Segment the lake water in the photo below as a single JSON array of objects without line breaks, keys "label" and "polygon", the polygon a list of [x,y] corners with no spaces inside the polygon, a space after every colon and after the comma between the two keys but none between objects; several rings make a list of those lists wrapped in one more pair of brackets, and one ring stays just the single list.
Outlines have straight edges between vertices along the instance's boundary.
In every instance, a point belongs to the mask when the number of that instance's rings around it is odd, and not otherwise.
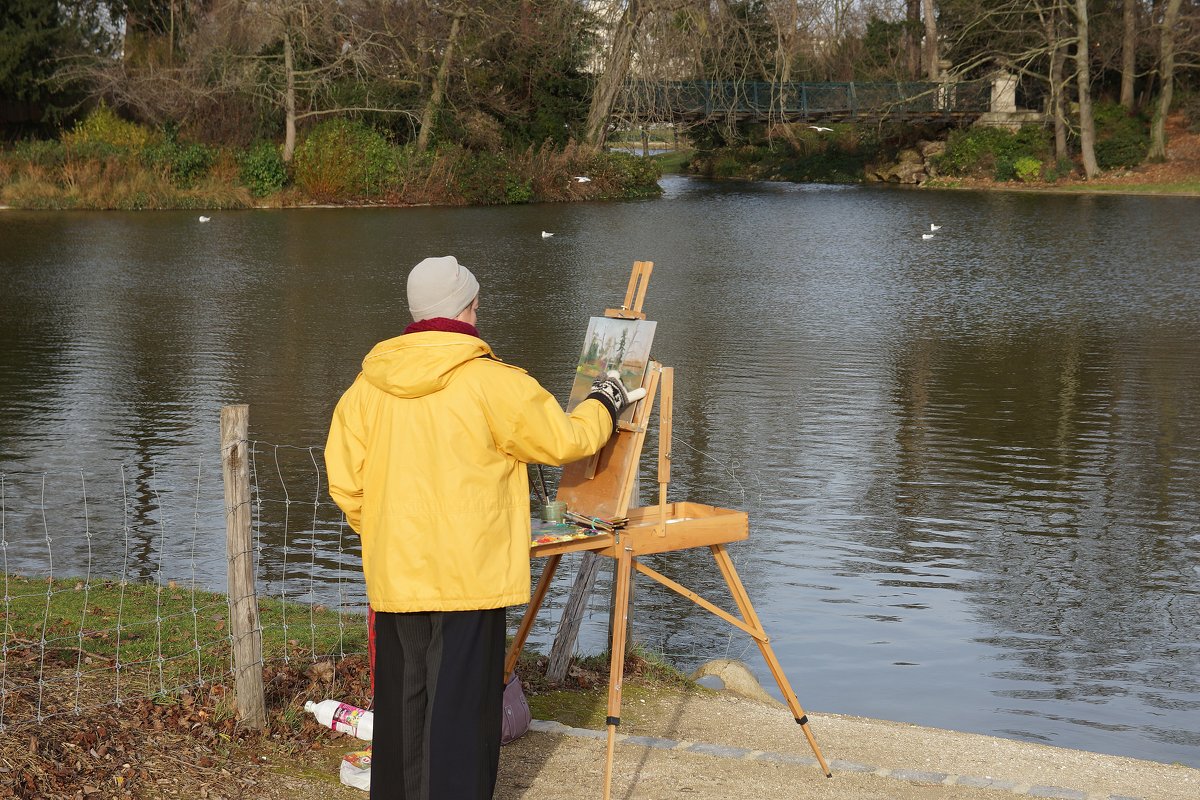
[{"label": "lake water", "polygon": [[[23,573],[184,577],[220,589],[224,580],[218,429],[221,405],[248,402],[264,518],[258,563],[263,587],[299,599],[359,599],[354,542],[329,512],[316,469],[331,409],[369,347],[403,329],[405,272],[423,256],[455,253],[482,282],[480,329],[501,356],[524,367],[564,400],[588,318],[621,301],[633,260],[656,262],[645,309],[658,323],[653,356],[676,371],[672,497],[749,511],[752,537],[730,550],[788,677],[807,710],[850,713],[1200,766],[1200,200],[722,183],[667,177],[662,199],[477,209],[328,209],[216,212],[202,225],[194,212],[0,213],[0,479],[5,567]],[[634,636],[684,668],[721,656],[745,658],[770,690],[775,686],[749,637],[655,585],[638,580]],[[652,558],[649,563],[722,605],[731,606],[707,551]],[[579,646],[590,653],[604,649],[609,575],[602,573]],[[533,639],[545,647],[574,567],[569,558]]]}]

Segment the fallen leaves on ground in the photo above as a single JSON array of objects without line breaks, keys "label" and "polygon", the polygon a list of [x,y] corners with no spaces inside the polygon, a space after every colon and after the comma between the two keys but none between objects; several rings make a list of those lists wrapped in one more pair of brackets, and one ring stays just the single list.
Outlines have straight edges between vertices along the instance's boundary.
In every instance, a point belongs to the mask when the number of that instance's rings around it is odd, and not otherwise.
[{"label": "fallen leaves on ground", "polygon": [[[9,693],[4,701],[3,734],[0,738],[0,798],[72,798],[133,798],[174,796],[210,800],[270,797],[271,773],[263,771],[270,759],[261,752],[297,755],[318,751],[339,740],[344,744],[353,741],[325,728],[302,710],[305,701],[332,697],[365,707],[369,701],[369,671],[364,657],[267,666],[264,671],[269,727],[259,732],[238,724],[233,688],[221,683],[195,687],[179,693],[106,704],[115,687],[95,683],[65,705],[39,696],[37,686]],[[74,711],[75,702],[90,707]],[[45,719],[36,723],[39,707]]]}]

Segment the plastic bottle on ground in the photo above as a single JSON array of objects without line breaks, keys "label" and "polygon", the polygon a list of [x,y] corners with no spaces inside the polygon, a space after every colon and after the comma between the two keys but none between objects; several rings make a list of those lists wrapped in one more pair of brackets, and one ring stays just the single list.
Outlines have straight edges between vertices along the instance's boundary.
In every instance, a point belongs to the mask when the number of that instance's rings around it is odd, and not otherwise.
[{"label": "plastic bottle on ground", "polygon": [[348,734],[362,740],[368,741],[372,740],[373,724],[373,712],[331,699],[319,702],[307,701],[304,707],[305,711],[313,714],[320,723],[334,730]]}]

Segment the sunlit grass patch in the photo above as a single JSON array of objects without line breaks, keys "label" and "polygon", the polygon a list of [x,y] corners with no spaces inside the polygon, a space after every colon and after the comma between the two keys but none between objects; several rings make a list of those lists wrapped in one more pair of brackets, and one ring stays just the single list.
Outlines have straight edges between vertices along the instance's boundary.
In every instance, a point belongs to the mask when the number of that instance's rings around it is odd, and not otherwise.
[{"label": "sunlit grass patch", "polygon": [[[76,672],[114,672],[134,691],[158,691],[223,679],[232,669],[227,596],[172,582],[165,584],[108,580],[88,583],[80,579],[34,579],[9,574],[6,596],[0,609],[5,668],[23,673],[43,671],[46,665],[75,668]],[[264,662],[302,656],[306,658],[366,651],[367,633],[363,615],[260,596],[259,607]]]}]

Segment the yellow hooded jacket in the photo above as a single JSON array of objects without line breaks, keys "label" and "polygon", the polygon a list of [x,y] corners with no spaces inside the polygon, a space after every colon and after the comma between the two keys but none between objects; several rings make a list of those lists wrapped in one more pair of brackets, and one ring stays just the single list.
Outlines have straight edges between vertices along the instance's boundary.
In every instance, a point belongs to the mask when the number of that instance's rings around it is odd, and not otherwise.
[{"label": "yellow hooded jacket", "polygon": [[325,452],[330,493],[362,540],[363,563],[370,606],[384,612],[479,610],[525,603],[530,599],[530,511],[527,463],[564,464],[597,452],[611,436],[612,420],[605,406],[597,400],[584,401],[568,416],[551,394],[521,369],[499,362],[483,339],[460,333],[426,331],[394,337],[376,345],[363,361],[363,370],[336,405]]}]

